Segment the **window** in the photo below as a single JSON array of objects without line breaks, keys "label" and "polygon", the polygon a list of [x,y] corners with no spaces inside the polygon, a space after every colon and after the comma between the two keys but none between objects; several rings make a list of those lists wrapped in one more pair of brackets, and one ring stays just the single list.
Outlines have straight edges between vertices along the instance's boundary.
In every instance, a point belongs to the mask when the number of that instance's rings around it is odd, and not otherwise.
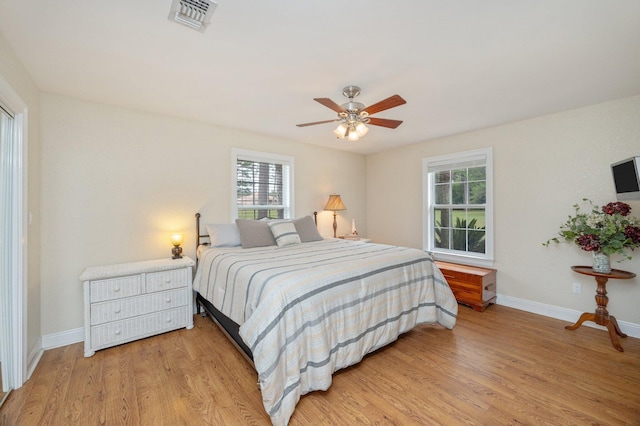
[{"label": "window", "polygon": [[426,251],[433,252],[436,259],[490,266],[493,260],[493,227],[492,148],[477,150],[423,159],[424,223],[423,247]]},{"label": "window", "polygon": [[293,177],[294,161],[292,157],[260,152],[232,149],[233,168],[232,189],[232,213],[234,218],[254,219],[268,218],[293,218]]}]

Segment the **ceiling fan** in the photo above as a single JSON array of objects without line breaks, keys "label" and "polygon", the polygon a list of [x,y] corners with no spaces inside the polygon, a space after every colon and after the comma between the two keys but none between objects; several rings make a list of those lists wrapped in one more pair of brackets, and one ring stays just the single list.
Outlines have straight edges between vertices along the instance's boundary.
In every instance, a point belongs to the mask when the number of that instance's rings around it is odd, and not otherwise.
[{"label": "ceiling fan", "polygon": [[351,141],[355,141],[367,134],[369,129],[365,126],[368,124],[395,129],[403,122],[400,120],[396,120],[370,117],[372,114],[405,104],[406,102],[402,97],[396,94],[367,107],[363,104],[352,100],[360,94],[360,88],[356,86],[350,85],[343,89],[343,95],[350,100],[346,103],[339,105],[328,98],[314,98],[314,100],[338,113],[337,119],[314,122],[309,123],[297,124],[298,127],[302,127],[339,121],[340,123],[334,132],[337,138],[342,139],[346,137]]}]

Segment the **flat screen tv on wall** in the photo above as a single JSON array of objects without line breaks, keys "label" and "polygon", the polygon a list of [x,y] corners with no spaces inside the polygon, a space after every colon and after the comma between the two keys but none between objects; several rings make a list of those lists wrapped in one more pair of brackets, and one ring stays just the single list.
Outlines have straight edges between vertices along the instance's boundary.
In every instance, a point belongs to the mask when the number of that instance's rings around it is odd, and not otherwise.
[{"label": "flat screen tv on wall", "polygon": [[640,156],[636,156],[612,164],[611,166],[616,193],[618,200],[640,200]]}]

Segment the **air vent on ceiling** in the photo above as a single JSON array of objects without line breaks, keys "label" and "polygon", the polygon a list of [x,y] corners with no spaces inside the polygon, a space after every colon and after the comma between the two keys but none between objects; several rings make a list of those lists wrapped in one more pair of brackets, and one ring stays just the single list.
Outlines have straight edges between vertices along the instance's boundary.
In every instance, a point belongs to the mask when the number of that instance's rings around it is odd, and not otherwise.
[{"label": "air vent on ceiling", "polygon": [[211,21],[211,17],[217,5],[216,2],[204,0],[173,0],[169,16],[169,19],[197,30],[203,33],[210,21]]}]

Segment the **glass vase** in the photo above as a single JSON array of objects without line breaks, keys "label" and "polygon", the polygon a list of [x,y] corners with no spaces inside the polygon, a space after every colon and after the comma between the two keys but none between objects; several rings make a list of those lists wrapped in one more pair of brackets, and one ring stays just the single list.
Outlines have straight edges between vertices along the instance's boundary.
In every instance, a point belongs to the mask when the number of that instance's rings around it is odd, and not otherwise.
[{"label": "glass vase", "polygon": [[599,252],[593,252],[593,261],[592,270],[595,272],[607,274],[611,273],[611,269],[610,258],[607,254]]}]

